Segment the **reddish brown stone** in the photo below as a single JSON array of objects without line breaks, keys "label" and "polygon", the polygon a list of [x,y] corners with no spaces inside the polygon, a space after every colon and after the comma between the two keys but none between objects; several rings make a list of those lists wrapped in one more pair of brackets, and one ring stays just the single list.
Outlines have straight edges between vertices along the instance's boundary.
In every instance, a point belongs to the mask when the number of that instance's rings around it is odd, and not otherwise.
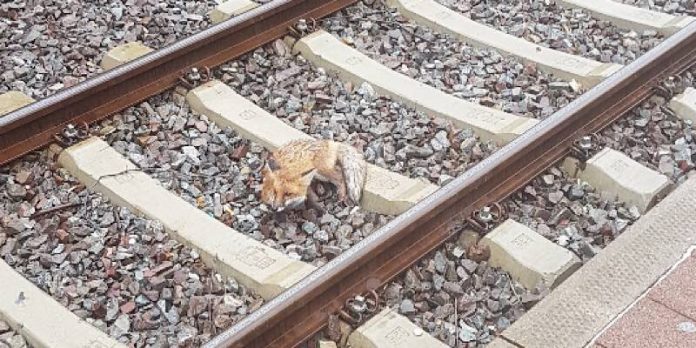
[{"label": "reddish brown stone", "polygon": [[490,246],[483,244],[477,243],[472,245],[471,245],[467,251],[467,257],[472,260],[476,262],[480,262],[487,261],[490,257]]},{"label": "reddish brown stone", "polygon": [[173,267],[173,263],[170,261],[165,261],[151,270],[156,275],[157,275],[168,270]]},{"label": "reddish brown stone", "polygon": [[58,229],[55,231],[55,235],[57,239],[61,242],[65,242],[69,239],[70,235],[69,233],[62,229]]},{"label": "reddish brown stone", "polygon": [[158,276],[154,276],[156,277],[151,277],[149,280],[149,282],[153,289],[157,290],[161,290],[166,284],[166,279],[163,278]]},{"label": "reddish brown stone", "polygon": [[113,278],[116,274],[117,272],[116,267],[107,267],[106,270],[106,276],[110,278]]},{"label": "reddish brown stone", "polygon": [[103,319],[106,315],[107,311],[105,306],[101,303],[94,303],[92,307],[92,316],[95,318],[99,319]]},{"label": "reddish brown stone", "polygon": [[16,174],[15,179],[18,183],[23,185],[28,183],[32,181],[33,179],[33,174],[31,171],[25,170],[21,170],[23,171],[20,171]]},{"label": "reddish brown stone", "polygon": [[243,144],[234,149],[231,155],[232,159],[238,160],[244,157],[247,153],[249,149],[248,145],[244,144]]},{"label": "reddish brown stone", "polygon": [[128,314],[134,311],[136,306],[136,305],[133,301],[129,301],[121,306],[120,309],[123,314]]}]

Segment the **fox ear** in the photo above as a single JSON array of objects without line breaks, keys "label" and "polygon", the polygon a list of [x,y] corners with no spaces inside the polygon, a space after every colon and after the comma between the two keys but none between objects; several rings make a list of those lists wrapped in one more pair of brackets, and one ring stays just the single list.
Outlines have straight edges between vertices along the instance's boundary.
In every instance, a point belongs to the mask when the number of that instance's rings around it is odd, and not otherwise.
[{"label": "fox ear", "polygon": [[267,176],[271,173],[271,169],[269,167],[267,162],[263,167],[261,171],[262,176],[266,177]]}]

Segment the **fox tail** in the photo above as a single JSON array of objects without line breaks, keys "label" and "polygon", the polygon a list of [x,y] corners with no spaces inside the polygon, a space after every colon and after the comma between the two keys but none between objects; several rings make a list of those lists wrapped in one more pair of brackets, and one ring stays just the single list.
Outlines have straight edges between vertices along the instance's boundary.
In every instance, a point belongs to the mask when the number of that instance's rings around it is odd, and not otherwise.
[{"label": "fox tail", "polygon": [[362,154],[361,154],[353,146],[345,145],[340,147],[338,154],[338,158],[343,174],[348,195],[355,205],[359,204],[361,197],[363,188],[365,184],[367,170],[367,166]]}]

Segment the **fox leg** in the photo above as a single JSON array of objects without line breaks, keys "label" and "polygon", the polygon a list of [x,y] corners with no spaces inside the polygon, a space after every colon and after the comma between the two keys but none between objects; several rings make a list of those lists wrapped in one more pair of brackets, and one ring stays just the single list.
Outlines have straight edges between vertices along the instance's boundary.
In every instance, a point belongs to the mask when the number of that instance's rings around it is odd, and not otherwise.
[{"label": "fox leg", "polygon": [[341,201],[346,202],[347,194],[346,184],[344,178],[343,173],[340,167],[336,166],[332,170],[325,172],[327,173],[322,173],[323,178],[324,177],[331,183],[336,187],[337,191],[338,199]]},{"label": "fox leg", "polygon": [[316,193],[313,185],[308,186],[307,195],[307,201],[308,207],[313,208],[318,212],[322,214],[325,212],[325,211],[319,202],[320,199],[317,193]]}]

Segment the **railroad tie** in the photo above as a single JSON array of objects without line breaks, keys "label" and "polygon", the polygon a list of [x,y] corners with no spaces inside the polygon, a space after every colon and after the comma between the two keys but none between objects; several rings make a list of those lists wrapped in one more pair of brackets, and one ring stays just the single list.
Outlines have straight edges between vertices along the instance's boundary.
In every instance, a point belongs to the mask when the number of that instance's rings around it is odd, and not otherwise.
[{"label": "railroad tie", "polygon": [[259,4],[255,2],[248,0],[229,0],[224,2],[223,2],[210,12],[209,15],[212,23],[216,24],[218,23],[239,15],[255,8],[259,6]]},{"label": "railroad tie", "polygon": [[657,12],[621,3],[617,1],[609,0],[559,0],[558,4],[566,7],[584,9],[599,18],[610,22],[618,27],[638,32],[639,34],[647,30],[653,30],[663,35],[667,36],[671,35],[685,27],[694,21],[694,17],[686,16],[674,16],[669,14]]},{"label": "railroad tie", "polygon": [[[223,128],[229,127],[235,130],[243,137],[261,145],[272,151],[292,140],[301,139],[312,139],[312,137],[288,125],[242,96],[220,81],[214,80],[192,90],[186,96],[192,110],[204,115]],[[373,165],[368,165],[367,178],[361,205],[364,209],[383,214],[395,215],[404,212],[424,197],[437,190],[437,186],[423,181],[412,179]]]},{"label": "railroad tie", "polygon": [[0,319],[5,321],[31,344],[36,348],[125,348],[126,346],[118,342],[106,334],[77,316],[14,270],[0,258],[0,282],[2,289],[0,299]]},{"label": "railroad tie", "polygon": [[563,163],[563,169],[569,174],[587,182],[595,188],[599,190],[601,195],[606,199],[618,199],[627,204],[636,207],[641,213],[645,212],[671,191],[674,185],[667,177],[639,163],[622,153],[607,147],[586,161],[584,170],[580,168],[578,160],[572,157],[566,158]]},{"label": "railroad tie", "polygon": [[535,119],[517,116],[467,101],[415,80],[385,66],[343,43],[332,34],[319,30],[297,41],[294,48],[307,59],[316,65],[337,73],[343,79],[358,84],[366,82],[373,86],[377,93],[388,96],[420,111],[451,121],[458,127],[471,129],[484,140],[492,140],[502,144],[509,142],[539,122]]},{"label": "railroad tie", "polygon": [[22,107],[30,104],[34,102],[34,99],[28,96],[21,92],[17,91],[10,91],[0,94],[0,117]]},{"label": "railroad tie", "polygon": [[348,342],[353,348],[386,348],[390,347],[411,348],[446,348],[448,346],[430,335],[407,318],[391,309],[386,308],[356,329],[349,337]]},{"label": "railroad tie", "polygon": [[670,107],[675,113],[679,117],[692,123],[696,122],[696,89],[689,87],[681,94],[674,97],[670,102]]},{"label": "railroad tie", "polygon": [[570,251],[551,241],[526,226],[509,218],[489,233],[481,240],[482,244],[489,246],[491,252],[489,262],[493,266],[498,267],[509,273],[511,277],[528,289],[532,289],[541,284],[551,289],[556,287],[581,266],[581,260]]},{"label": "railroad tie", "polygon": [[611,63],[603,63],[538,45],[524,39],[516,37],[470,19],[432,0],[388,0],[387,2],[390,6],[395,7],[405,16],[418,23],[434,30],[449,34],[473,46],[484,48],[493,48],[503,53],[515,56],[526,62],[535,64],[541,70],[567,80],[576,80],[586,88],[592,87],[600,82],[610,75],[622,68],[622,65]]},{"label": "railroad tie", "polygon": [[100,138],[93,137],[64,150],[59,157],[59,163],[69,171],[90,189],[95,190],[107,196],[115,203],[126,207],[151,219],[160,221],[173,238],[199,251],[204,262],[224,275],[233,277],[265,298],[270,299],[282,292],[313,271],[315,267],[300,261],[291,259],[282,253],[240,233],[195,207],[162,186],[159,182],[143,172]]},{"label": "railroad tie", "polygon": [[103,70],[107,70],[112,69],[118,66],[136,59],[149,53],[154,51],[153,49],[137,41],[123,44],[115,47],[108,51],[103,57],[100,64]]}]

